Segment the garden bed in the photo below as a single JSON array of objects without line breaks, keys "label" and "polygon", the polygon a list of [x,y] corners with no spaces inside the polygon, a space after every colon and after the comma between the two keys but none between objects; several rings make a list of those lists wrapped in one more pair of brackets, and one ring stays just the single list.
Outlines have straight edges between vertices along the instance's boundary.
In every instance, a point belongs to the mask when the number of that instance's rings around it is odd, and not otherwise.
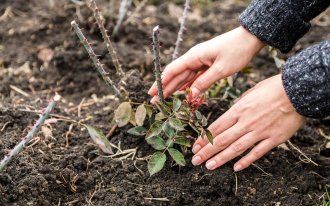
[{"label": "garden bed", "polygon": [[[123,150],[136,149],[136,154],[121,159],[108,157],[94,145],[86,130],[69,121],[82,121],[99,128],[106,134],[112,129],[111,122],[118,103],[95,71],[90,61],[71,28],[70,22],[75,19],[79,24],[108,69],[113,67],[90,10],[85,6],[79,6],[69,1],[55,1],[54,5],[49,5],[51,1],[33,0],[28,2],[21,0],[5,0],[0,6],[0,13],[10,12],[0,23],[0,158],[4,157],[6,149],[13,148],[27,132],[38,117],[39,110],[45,107],[56,90],[63,98],[57,106],[49,122],[31,143],[0,175],[0,205],[316,205],[321,204],[320,197],[325,193],[325,185],[330,183],[330,158],[320,154],[324,141],[318,129],[323,129],[326,134],[330,133],[330,119],[318,120],[308,120],[306,125],[290,140],[305,154],[318,164],[318,166],[306,161],[297,150],[281,148],[274,149],[250,167],[241,172],[235,174],[232,168],[234,160],[213,171],[208,171],[205,166],[195,167],[190,163],[191,151],[185,156],[188,163],[185,167],[172,166],[169,162],[162,171],[150,177],[147,171],[146,157],[154,151],[142,138],[129,135],[126,131],[131,127],[116,128],[109,139]],[[148,4],[133,18],[123,26],[115,42],[119,58],[125,71],[132,72],[133,78],[126,83],[131,98],[139,102],[149,102],[147,91],[153,81],[151,47],[151,30],[157,24],[161,25],[162,61],[165,65],[170,59],[178,28],[177,20],[182,4],[177,5],[167,2],[154,5]],[[237,17],[247,4],[242,1],[227,0],[217,2],[194,5],[189,16],[181,53],[188,50],[192,46],[238,26]],[[253,72],[238,79],[236,86],[242,90],[252,86],[257,82],[280,72],[265,48],[252,62]],[[281,57],[286,58],[299,50],[329,37],[330,27],[315,23],[309,33],[298,42],[291,54]],[[229,102],[215,98],[209,100],[209,106],[201,108],[205,114],[211,113],[211,123],[229,107]],[[107,22],[106,26],[110,31],[116,22],[118,5],[107,1],[100,1],[99,5]]]}]

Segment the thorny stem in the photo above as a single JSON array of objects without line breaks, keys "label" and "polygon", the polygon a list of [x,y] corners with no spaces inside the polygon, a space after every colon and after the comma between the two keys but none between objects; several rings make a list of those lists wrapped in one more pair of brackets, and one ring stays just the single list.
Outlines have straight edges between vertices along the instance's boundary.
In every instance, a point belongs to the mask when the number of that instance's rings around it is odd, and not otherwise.
[{"label": "thorny stem", "polygon": [[57,93],[53,98],[51,102],[49,103],[47,107],[41,115],[40,117],[33,127],[29,132],[22,140],[22,141],[13,148],[8,155],[6,155],[2,161],[0,163],[0,172],[2,172],[8,163],[17,155],[18,155],[31,140],[35,134],[39,131],[44,122],[48,117],[50,113],[53,109],[58,101],[60,100],[60,97]]},{"label": "thorny stem", "polygon": [[154,65],[154,72],[157,84],[158,90],[158,95],[160,102],[164,104],[165,103],[163,93],[161,76],[160,67],[161,69],[160,58],[159,52],[160,54],[159,42],[158,38],[159,34],[159,26],[158,24],[155,28],[154,26],[152,38],[153,42],[152,46],[153,46]]},{"label": "thorny stem", "polygon": [[104,69],[102,65],[95,54],[92,48],[83,34],[77,23],[74,21],[72,21],[71,24],[75,31],[77,35],[84,47],[88,53],[93,62],[93,63],[97,70],[99,72],[103,79],[115,95],[121,100],[123,99],[123,95],[121,93],[107,74]]},{"label": "thorny stem", "polygon": [[180,27],[178,33],[174,51],[172,55],[172,61],[173,61],[177,58],[180,45],[181,41],[183,40],[182,36],[185,29],[185,24],[187,17],[188,10],[190,7],[190,0],[186,0],[185,3],[182,15],[179,21],[180,21]]},{"label": "thorny stem", "polygon": [[122,78],[124,77],[124,73],[122,69],[121,65],[117,56],[117,53],[114,48],[109,36],[107,34],[106,30],[104,26],[104,19],[101,14],[100,10],[99,10],[95,1],[96,0],[91,0],[90,2],[90,6],[93,12],[97,23],[100,30],[105,43],[108,51],[112,59],[112,61],[116,69],[118,75]]},{"label": "thorny stem", "polygon": [[119,13],[117,22],[112,34],[112,36],[116,36],[117,35],[120,28],[126,16],[128,10],[131,5],[133,0],[122,0],[121,3],[119,10]]}]

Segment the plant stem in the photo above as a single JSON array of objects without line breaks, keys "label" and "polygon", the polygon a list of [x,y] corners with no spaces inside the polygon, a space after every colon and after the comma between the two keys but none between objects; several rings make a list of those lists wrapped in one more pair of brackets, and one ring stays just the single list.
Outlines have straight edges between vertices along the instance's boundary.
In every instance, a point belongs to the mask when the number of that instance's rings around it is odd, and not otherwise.
[{"label": "plant stem", "polygon": [[60,96],[57,94],[56,94],[43,112],[38,120],[28,134],[24,137],[22,141],[13,148],[7,156],[6,154],[4,158],[0,163],[0,172],[2,172],[8,163],[17,155],[18,155],[31,140],[35,134],[39,131],[44,122],[48,117],[50,113],[53,109],[58,101],[60,100]]},{"label": "plant stem", "polygon": [[117,22],[112,34],[112,36],[116,36],[117,35],[120,28],[126,16],[128,10],[131,5],[133,0],[122,0],[121,3],[119,10],[119,13]]},{"label": "plant stem", "polygon": [[176,59],[177,58],[180,45],[181,41],[183,40],[182,36],[185,29],[185,24],[187,17],[188,10],[190,7],[190,0],[186,0],[185,3],[182,15],[179,21],[180,21],[180,27],[178,33],[174,51],[172,55],[172,61]]},{"label": "plant stem", "polygon": [[161,69],[160,58],[159,52],[160,54],[159,41],[158,37],[159,35],[159,25],[158,25],[153,29],[153,33],[152,37],[153,41],[152,47],[153,46],[154,65],[154,72],[157,84],[158,90],[158,95],[160,102],[164,104],[165,103],[163,93],[161,76],[160,67]]},{"label": "plant stem", "polygon": [[102,65],[95,54],[92,48],[83,34],[77,23],[74,21],[72,21],[71,24],[75,31],[78,37],[91,58],[94,65],[102,77],[102,78],[112,91],[120,100],[123,100],[123,96],[116,86],[115,86],[113,82],[107,74],[104,69]]},{"label": "plant stem", "polygon": [[100,10],[99,10],[95,1],[96,0],[91,0],[90,3],[90,7],[92,10],[97,23],[100,30],[105,43],[108,51],[112,59],[112,61],[116,69],[117,74],[122,78],[124,77],[124,73],[122,69],[121,65],[117,56],[117,53],[114,48],[109,36],[107,34],[106,30],[104,26],[104,19],[101,14]]}]

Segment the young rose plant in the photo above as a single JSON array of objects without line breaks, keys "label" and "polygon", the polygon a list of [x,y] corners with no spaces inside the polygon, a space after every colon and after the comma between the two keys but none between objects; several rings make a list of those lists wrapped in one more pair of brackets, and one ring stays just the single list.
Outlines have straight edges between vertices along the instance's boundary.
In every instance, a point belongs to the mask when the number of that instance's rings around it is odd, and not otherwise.
[{"label": "young rose plant", "polygon": [[186,162],[184,156],[188,148],[191,147],[194,137],[200,136],[204,137],[205,135],[211,143],[213,139],[211,132],[206,128],[208,119],[197,110],[201,105],[206,104],[203,96],[192,98],[191,90],[187,89],[186,99],[182,101],[178,98],[173,98],[172,101],[166,101],[164,104],[160,103],[154,106],[143,104],[139,105],[134,112],[131,103],[127,102],[121,103],[115,113],[114,119],[120,128],[130,123],[135,126],[127,131],[130,134],[138,136],[143,136],[148,144],[157,151],[150,157],[148,164],[148,168],[150,175],[152,175],[158,172],[163,168],[168,156],[170,156],[179,166],[185,166]]}]

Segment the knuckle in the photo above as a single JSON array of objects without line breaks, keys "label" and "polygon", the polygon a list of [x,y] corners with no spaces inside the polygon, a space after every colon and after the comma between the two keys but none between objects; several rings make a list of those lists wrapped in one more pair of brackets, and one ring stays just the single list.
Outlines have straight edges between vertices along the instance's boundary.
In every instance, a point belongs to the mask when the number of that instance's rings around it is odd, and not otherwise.
[{"label": "knuckle", "polygon": [[215,147],[222,147],[228,144],[228,139],[227,137],[223,135],[221,135],[217,136],[214,140],[214,143],[213,143]]},{"label": "knuckle", "polygon": [[206,151],[202,149],[202,151],[201,149],[198,153],[198,157],[199,155],[200,157],[201,158],[203,162],[207,160],[208,158],[208,154],[209,153],[205,152]]},{"label": "knuckle", "polygon": [[244,143],[240,141],[237,141],[233,143],[232,146],[232,150],[236,153],[242,153],[245,149],[245,145]]},{"label": "knuckle", "polygon": [[251,153],[253,157],[253,159],[257,160],[258,159],[262,157],[264,153],[261,149],[256,149],[251,152]]}]

